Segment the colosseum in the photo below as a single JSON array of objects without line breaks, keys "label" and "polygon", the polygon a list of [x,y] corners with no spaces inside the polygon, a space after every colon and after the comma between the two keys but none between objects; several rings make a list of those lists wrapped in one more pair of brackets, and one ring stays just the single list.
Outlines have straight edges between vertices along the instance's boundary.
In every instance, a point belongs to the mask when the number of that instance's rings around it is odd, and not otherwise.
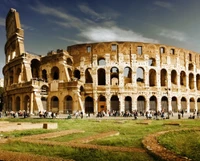
[{"label": "colosseum", "polygon": [[140,111],[144,112],[150,110],[155,110],[174,111],[183,110],[189,112],[200,110],[200,57],[199,53],[176,47],[159,44],[136,42],[106,42],[79,44],[70,46],[65,50],[60,49],[50,52],[45,55],[35,55],[25,51],[24,42],[24,31],[21,27],[19,13],[14,9],[10,9],[6,19],[6,31],[7,41],[5,45],[5,50],[6,62],[3,69],[5,90],[4,101],[4,110],[12,111],[25,110],[31,114],[46,110],[57,112],[63,114],[70,113],[74,113],[78,110],[84,113],[96,113],[102,111]]}]

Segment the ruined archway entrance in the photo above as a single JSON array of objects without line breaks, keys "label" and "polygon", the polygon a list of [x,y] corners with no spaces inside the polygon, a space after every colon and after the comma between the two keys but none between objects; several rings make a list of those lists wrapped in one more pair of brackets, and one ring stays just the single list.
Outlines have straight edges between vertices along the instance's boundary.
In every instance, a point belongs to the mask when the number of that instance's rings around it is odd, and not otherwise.
[{"label": "ruined archway entrance", "polygon": [[52,112],[56,112],[55,113],[59,112],[59,101],[58,97],[54,96],[51,98],[51,108]]},{"label": "ruined archway entrance", "polygon": [[197,101],[197,111],[200,111],[200,98],[198,98]]},{"label": "ruined archway entrance", "polygon": [[130,96],[126,96],[128,97],[125,97],[125,111],[133,112],[132,111],[132,98]]},{"label": "ruined archway entrance", "polygon": [[182,97],[181,102],[181,110],[186,111],[187,111],[187,102],[185,97]]},{"label": "ruined archway entrance", "polygon": [[105,96],[100,95],[98,99],[98,112],[102,112],[102,111],[106,112],[107,110],[106,104],[106,100]]},{"label": "ruined archway entrance", "polygon": [[16,98],[16,109],[15,107],[16,111],[18,111],[20,110],[20,103],[21,101],[19,96],[17,97]]},{"label": "ruined archway entrance", "polygon": [[66,114],[72,114],[73,105],[73,101],[72,97],[68,95],[69,96],[66,96],[64,100],[64,104],[63,113]]},{"label": "ruined archway entrance", "polygon": [[195,108],[195,102],[194,98],[190,98],[190,112],[194,112]]},{"label": "ruined archway entrance", "polygon": [[85,113],[94,113],[93,100],[93,98],[88,96],[88,97],[85,98]]},{"label": "ruined archway entrance", "polygon": [[113,95],[111,98],[111,102],[110,100],[111,105],[110,106],[111,112],[115,111],[119,111],[119,99],[117,95]]},{"label": "ruined archway entrance", "polygon": [[172,97],[172,101],[171,104],[173,113],[174,112],[178,112],[177,99],[176,97]]},{"label": "ruined archway entrance", "polygon": [[165,112],[168,112],[168,108],[169,110],[168,105],[168,99],[165,95],[163,98],[162,96],[161,103],[161,110]]},{"label": "ruined archway entrance", "polygon": [[150,97],[150,99],[149,104],[150,102],[149,108],[150,106],[149,110],[153,111],[157,111],[157,98],[154,96]]},{"label": "ruined archway entrance", "polygon": [[146,102],[144,97],[143,96],[139,96],[137,99],[137,111],[140,112],[145,113],[146,109]]}]

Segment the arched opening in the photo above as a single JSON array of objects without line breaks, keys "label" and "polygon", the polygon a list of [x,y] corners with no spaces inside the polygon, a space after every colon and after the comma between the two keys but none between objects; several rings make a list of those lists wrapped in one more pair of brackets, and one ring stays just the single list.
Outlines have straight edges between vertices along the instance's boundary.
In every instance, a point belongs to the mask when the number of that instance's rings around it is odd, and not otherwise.
[{"label": "arched opening", "polygon": [[117,67],[112,67],[110,71],[110,73],[111,85],[119,85],[119,71]]},{"label": "arched opening", "polygon": [[114,113],[114,111],[117,112],[115,111],[119,112],[119,99],[117,95],[113,95],[111,98],[110,104],[111,102],[110,108],[112,110],[110,111]]},{"label": "arched opening", "polygon": [[195,102],[194,98],[190,98],[190,112],[194,112],[195,110]]},{"label": "arched opening", "polygon": [[36,59],[33,59],[31,62],[31,66],[32,78],[39,78],[39,73],[40,65],[40,61]]},{"label": "arched opening", "polygon": [[197,90],[200,90],[200,74],[197,74],[196,77],[196,84]]},{"label": "arched opening", "polygon": [[165,112],[168,112],[168,108],[169,110],[168,105],[168,98],[165,96],[163,96],[161,100],[161,110]]},{"label": "arched opening", "polygon": [[16,111],[19,111],[20,109],[20,107],[21,101],[19,96],[17,96],[16,99]]},{"label": "arched opening", "polygon": [[48,95],[49,90],[48,86],[44,85],[41,87],[41,95]]},{"label": "arched opening", "polygon": [[67,65],[73,66],[72,65],[73,63],[71,59],[69,58],[67,58]]},{"label": "arched opening", "polygon": [[85,74],[85,83],[93,83],[93,80],[91,74],[91,68],[87,68],[89,69],[86,69]]},{"label": "arched opening", "polygon": [[172,101],[171,104],[173,113],[174,112],[178,112],[177,99],[176,97],[172,97]]},{"label": "arched opening", "polygon": [[107,110],[106,104],[106,100],[105,96],[100,95],[98,99],[98,112],[102,112],[102,111],[106,112]]},{"label": "arched opening", "polygon": [[137,111],[144,114],[146,110],[146,104],[145,97],[143,96],[139,96],[137,99]]},{"label": "arched opening", "polygon": [[150,58],[148,62],[149,66],[156,66],[156,62],[155,58]]},{"label": "arched opening", "polygon": [[44,70],[42,70],[42,78],[46,83],[48,81],[47,76],[47,72],[44,68]]},{"label": "arched opening", "polygon": [[132,83],[132,71],[130,67],[125,67],[124,70],[124,85],[129,84],[127,83]]},{"label": "arched opening", "polygon": [[190,89],[194,89],[194,76],[191,72],[189,75],[189,87]]},{"label": "arched opening", "polygon": [[105,58],[99,58],[98,61],[98,65],[101,66],[105,66],[106,64]]},{"label": "arched opening", "polygon": [[24,98],[24,109],[28,114],[30,111],[30,98],[27,94]]},{"label": "arched opening", "polygon": [[54,96],[51,98],[51,111],[57,113],[59,112],[59,101],[58,97]]},{"label": "arched opening", "polygon": [[128,97],[125,97],[125,111],[133,112],[132,111],[132,98],[130,96],[126,96]]},{"label": "arched opening", "polygon": [[160,77],[161,81],[161,86],[167,86],[168,82],[167,73],[166,69],[162,69],[161,72],[161,79]]},{"label": "arched opening", "polygon": [[191,62],[188,66],[188,70],[191,71],[195,70],[194,69],[194,66]]},{"label": "arched opening", "polygon": [[76,69],[75,71],[74,69],[74,77],[78,79],[79,81],[80,77],[80,71]]},{"label": "arched opening", "polygon": [[177,85],[177,72],[174,70],[172,70],[171,73],[171,82],[172,84]]},{"label": "arched opening", "polygon": [[144,77],[145,79],[144,70],[142,67],[138,67],[137,70],[137,74],[136,79],[137,83],[144,83]]},{"label": "arched opening", "polygon": [[55,66],[51,69],[51,75],[53,80],[58,80],[59,78],[59,68]]},{"label": "arched opening", "polygon": [[187,87],[186,86],[186,75],[184,71],[181,71],[180,76],[180,85]]},{"label": "arched opening", "polygon": [[98,70],[98,85],[106,85],[106,78],[105,73],[105,69],[101,69],[103,68],[99,69]]},{"label": "arched opening", "polygon": [[72,114],[73,110],[73,101],[72,97],[68,95],[69,96],[66,96],[64,100],[64,104],[63,113],[66,114]]},{"label": "arched opening", "polygon": [[155,86],[156,86],[156,71],[153,69],[152,68],[149,72],[149,85],[150,87]]},{"label": "arched opening", "polygon": [[150,103],[149,101],[150,105],[149,108],[150,106],[149,110],[153,111],[157,111],[157,98],[155,96],[151,96],[153,97],[150,97]]},{"label": "arched opening", "polygon": [[94,113],[93,100],[93,98],[88,96],[88,97],[85,98],[85,113]]},{"label": "arched opening", "polygon": [[185,97],[182,97],[181,100],[181,110],[185,111],[186,113],[187,109],[187,102]]}]

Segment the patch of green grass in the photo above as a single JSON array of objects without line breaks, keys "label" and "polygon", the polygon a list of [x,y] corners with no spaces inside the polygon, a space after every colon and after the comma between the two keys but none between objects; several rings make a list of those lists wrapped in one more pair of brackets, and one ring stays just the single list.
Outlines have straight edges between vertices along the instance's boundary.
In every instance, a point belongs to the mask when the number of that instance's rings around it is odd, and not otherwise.
[{"label": "patch of green grass", "polygon": [[[161,131],[171,130],[175,129],[199,127],[200,123],[198,120],[152,120],[150,125],[136,124],[145,120],[127,120],[120,123],[115,120],[101,120],[100,122],[95,119],[34,119],[30,118],[22,119],[12,119],[6,119],[6,121],[27,122],[37,123],[46,122],[54,122],[58,123],[58,129],[54,130],[40,129],[31,130],[17,131],[2,133],[4,137],[5,136],[19,137],[57,131],[64,130],[69,130],[74,129],[86,131],[83,133],[77,133],[50,139],[51,140],[62,142],[66,142],[71,140],[84,138],[90,136],[111,131],[118,131],[119,135],[104,138],[90,142],[90,144],[105,145],[114,146],[143,148],[142,139],[147,135]],[[159,160],[154,158],[147,153],[137,153],[115,152],[99,150],[73,148],[69,147],[57,146],[39,145],[37,144],[23,143],[15,141],[4,144],[0,144],[0,149],[10,150],[11,151],[28,152],[36,154],[61,157],[65,159],[73,159],[77,161],[86,160],[104,161],[109,160],[115,161],[121,160],[121,161],[125,160],[129,161],[133,160],[144,161],[149,160],[147,161]],[[181,135],[176,133],[171,135],[167,134],[162,138],[168,137],[162,141],[165,146],[173,144],[169,149],[176,148],[177,153],[181,154],[186,153],[186,151],[192,155],[197,152],[199,153],[198,149],[195,149],[189,145],[187,149],[182,153],[177,151],[183,147],[177,146],[176,139],[183,141],[180,145],[184,146],[186,141],[188,141],[196,147],[200,149],[198,140],[200,140],[198,136],[200,134],[193,131],[185,133]],[[165,123],[169,123],[174,121],[181,124],[181,126],[162,125]],[[185,139],[181,139],[184,135]],[[188,149],[193,148],[193,151]]]},{"label": "patch of green grass", "polygon": [[159,143],[164,146],[168,149],[182,156],[185,156],[195,161],[198,161],[200,157],[200,131],[188,130],[182,130],[184,131],[165,133],[167,134],[162,135],[157,139],[159,139]]}]

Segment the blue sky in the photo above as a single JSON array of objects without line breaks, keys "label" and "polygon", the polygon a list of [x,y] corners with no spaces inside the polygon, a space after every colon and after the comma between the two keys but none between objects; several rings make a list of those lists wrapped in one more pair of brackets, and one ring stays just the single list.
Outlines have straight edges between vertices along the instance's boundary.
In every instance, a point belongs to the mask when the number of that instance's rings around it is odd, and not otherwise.
[{"label": "blue sky", "polygon": [[[198,52],[200,53],[200,47],[199,43],[200,37],[200,17],[199,19],[200,11],[199,7],[200,5],[200,0],[125,0],[121,1],[105,0],[0,0],[0,4],[1,8],[0,13],[0,71],[5,63],[4,45],[6,41],[5,24],[5,18],[10,8],[15,8],[20,15],[21,23],[25,33],[25,50],[36,54],[43,55],[52,50],[62,49],[66,49],[67,46],[79,43],[110,41],[134,41],[165,44],[187,49]],[[0,78],[3,77],[2,72],[0,72]]]}]

